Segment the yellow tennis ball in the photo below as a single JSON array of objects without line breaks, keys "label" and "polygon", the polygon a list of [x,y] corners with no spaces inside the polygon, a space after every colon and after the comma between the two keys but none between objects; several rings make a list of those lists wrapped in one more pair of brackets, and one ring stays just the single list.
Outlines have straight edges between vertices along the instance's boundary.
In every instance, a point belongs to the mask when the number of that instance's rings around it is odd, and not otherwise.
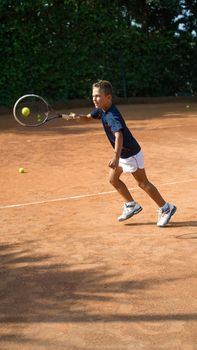
[{"label": "yellow tennis ball", "polygon": [[42,121],[42,117],[39,113],[37,116],[37,121],[40,122]]},{"label": "yellow tennis ball", "polygon": [[186,108],[189,109],[190,107],[190,105],[186,105]]},{"label": "yellow tennis ball", "polygon": [[28,117],[30,113],[30,109],[27,107],[23,107],[22,110],[22,115],[26,117]]},{"label": "yellow tennis ball", "polygon": [[22,168],[19,168],[19,173],[24,173],[25,172],[24,168],[20,167]]}]

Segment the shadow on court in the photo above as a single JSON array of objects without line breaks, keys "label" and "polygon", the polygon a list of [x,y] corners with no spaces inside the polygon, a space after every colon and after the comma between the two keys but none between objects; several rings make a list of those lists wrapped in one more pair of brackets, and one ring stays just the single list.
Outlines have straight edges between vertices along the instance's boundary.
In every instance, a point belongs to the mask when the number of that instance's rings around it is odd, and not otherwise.
[{"label": "shadow on court", "polygon": [[197,239],[197,233],[186,233],[188,234],[184,234],[177,236],[175,237],[179,239],[192,240]]},{"label": "shadow on court", "polygon": [[66,122],[62,120],[58,120],[51,121],[42,125],[38,127],[25,127],[21,125],[18,125],[16,121],[12,118],[6,119],[3,123],[3,118],[0,119],[0,132],[7,133],[13,133],[13,134],[30,136],[35,134],[46,135],[48,136],[53,135],[65,135],[65,136],[69,134],[74,135],[80,135],[91,131],[95,131],[95,126],[99,125],[101,127],[99,121],[95,121],[91,120],[91,125],[89,124],[90,122],[76,122],[78,121],[72,122],[73,121]]},{"label": "shadow on court", "polygon": [[[180,227],[197,227],[197,221],[185,221],[175,222],[173,221],[168,224],[168,225],[161,229],[171,228]],[[126,226],[154,226],[156,225],[155,221],[153,222],[137,222],[129,223],[125,223]]]},{"label": "shadow on court", "polygon": [[181,221],[179,222],[172,222],[172,226],[177,227],[183,227],[187,226],[191,227],[189,226],[193,227],[197,227],[197,221]]},{"label": "shadow on court", "polygon": [[[129,322],[182,321],[192,321],[197,320],[197,314],[184,312],[168,314],[160,313],[154,314],[151,310],[140,314],[131,314],[118,312],[117,308],[119,304],[119,297],[122,292],[128,296],[131,303],[139,302],[145,298],[144,293],[152,289],[180,280],[185,280],[194,276],[186,276],[163,279],[121,280],[119,275],[109,273],[106,268],[98,267],[86,269],[80,269],[68,264],[53,264],[49,255],[40,255],[34,256],[31,251],[23,248],[22,244],[5,244],[0,247],[1,270],[0,273],[0,293],[1,297],[0,312],[0,323],[67,322],[95,322],[99,321],[108,322],[122,321]],[[105,304],[112,303],[113,307],[109,311],[105,311]],[[113,278],[113,282],[109,281]]]},{"label": "shadow on court", "polygon": [[[179,119],[186,118],[192,116],[196,116],[196,107],[197,99],[193,98],[188,111],[186,108],[186,102],[180,100],[180,102],[168,103],[159,103],[159,98],[157,103],[138,104],[131,105],[127,104],[117,105],[124,117],[126,121],[133,120],[139,121],[148,120],[165,120]],[[86,133],[90,127],[91,130],[92,124],[101,126],[101,122],[94,120],[83,122],[69,121],[69,123],[64,121],[60,119],[51,121],[48,123],[36,128],[26,128],[18,124],[15,120],[12,113],[12,109],[3,109],[0,112],[0,131],[6,132],[10,132],[18,134],[30,134],[35,132],[45,134],[79,134]],[[77,106],[70,109],[65,104],[65,108],[60,110],[56,110],[53,114],[62,113],[68,113],[73,112],[84,114],[90,113],[94,108],[93,104],[87,108]]]}]

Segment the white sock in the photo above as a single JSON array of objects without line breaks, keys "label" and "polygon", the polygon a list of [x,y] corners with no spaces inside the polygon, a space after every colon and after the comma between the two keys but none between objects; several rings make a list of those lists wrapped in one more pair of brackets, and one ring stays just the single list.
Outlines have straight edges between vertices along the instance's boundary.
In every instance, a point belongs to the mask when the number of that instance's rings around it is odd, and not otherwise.
[{"label": "white sock", "polygon": [[166,202],[163,207],[160,208],[164,211],[166,211],[167,210],[169,206],[167,202]]},{"label": "white sock", "polygon": [[129,201],[131,202],[126,202],[126,206],[134,206],[135,205],[135,201]]}]

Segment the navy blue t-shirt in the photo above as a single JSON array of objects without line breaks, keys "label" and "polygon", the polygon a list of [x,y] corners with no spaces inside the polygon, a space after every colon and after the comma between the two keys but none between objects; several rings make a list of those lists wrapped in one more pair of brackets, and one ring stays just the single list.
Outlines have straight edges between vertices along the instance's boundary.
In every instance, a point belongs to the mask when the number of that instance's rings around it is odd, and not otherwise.
[{"label": "navy blue t-shirt", "polygon": [[120,156],[122,158],[128,158],[137,154],[141,149],[140,145],[138,143],[126,125],[126,124],[121,114],[114,104],[106,111],[104,111],[100,109],[96,108],[91,112],[91,114],[92,118],[97,119],[101,119],[104,129],[109,140],[113,148],[115,147],[115,136],[114,134],[119,131],[122,131],[123,137],[123,145]]}]

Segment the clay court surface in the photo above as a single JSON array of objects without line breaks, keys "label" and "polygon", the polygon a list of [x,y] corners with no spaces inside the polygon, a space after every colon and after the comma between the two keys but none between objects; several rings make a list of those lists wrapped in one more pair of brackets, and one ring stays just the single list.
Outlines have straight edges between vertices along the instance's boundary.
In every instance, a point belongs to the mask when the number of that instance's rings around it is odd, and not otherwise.
[{"label": "clay court surface", "polygon": [[[193,102],[187,110],[185,103],[164,104],[126,105],[118,106],[131,130],[141,144],[145,157],[145,165],[149,179],[155,184],[166,199],[177,205],[177,211],[167,228],[156,227],[157,208],[153,201],[137,187],[133,175],[123,175],[122,180],[126,182],[134,197],[142,206],[144,210],[133,218],[120,224],[116,219],[122,210],[123,201],[108,182],[108,162],[112,156],[112,151],[99,121],[81,122],[68,122],[57,120],[35,129],[22,127],[15,122],[11,114],[1,115],[0,147],[1,151],[0,180],[0,212],[1,216],[0,237],[0,350],[144,350],[197,350],[197,268],[197,220],[196,216],[197,196],[197,104]],[[76,108],[74,112],[90,112],[89,108]],[[19,167],[24,167],[25,174],[18,173]]]}]

